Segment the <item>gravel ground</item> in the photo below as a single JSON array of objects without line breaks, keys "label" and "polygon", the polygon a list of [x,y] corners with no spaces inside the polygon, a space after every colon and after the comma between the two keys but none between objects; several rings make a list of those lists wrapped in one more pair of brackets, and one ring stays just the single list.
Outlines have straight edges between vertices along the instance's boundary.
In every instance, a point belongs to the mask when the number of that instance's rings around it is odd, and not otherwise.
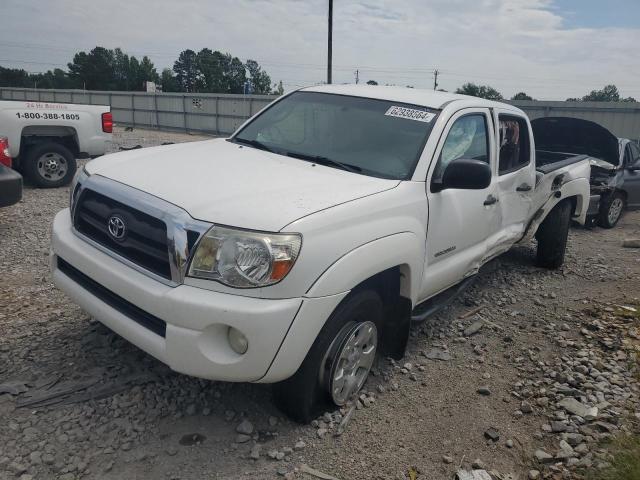
[{"label": "gravel ground", "polygon": [[[340,412],[329,412],[306,427],[287,421],[271,404],[269,386],[202,381],[177,374],[89,318],[52,285],[48,269],[49,228],[54,214],[68,204],[68,189],[38,190],[27,187],[21,203],[0,211],[0,439],[0,479],[158,479],[315,478],[452,479],[457,469],[487,469],[494,479],[580,478],[584,469],[605,468],[610,457],[600,440],[638,428],[640,417],[637,354],[640,342],[640,250],[622,247],[623,238],[640,236],[640,212],[627,212],[615,230],[572,228],[566,265],[554,273],[532,267],[533,246],[519,247],[484,267],[477,282],[459,300],[427,323],[413,329],[408,355],[398,364],[381,359],[356,405]],[[116,129],[113,148],[198,140],[206,137],[150,131]]]}]

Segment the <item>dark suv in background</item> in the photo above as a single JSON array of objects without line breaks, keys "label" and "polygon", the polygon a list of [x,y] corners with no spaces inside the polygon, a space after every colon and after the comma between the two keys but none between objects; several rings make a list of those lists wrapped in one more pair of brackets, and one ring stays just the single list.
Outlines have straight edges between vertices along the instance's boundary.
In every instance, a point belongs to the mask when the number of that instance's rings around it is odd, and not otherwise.
[{"label": "dark suv in background", "polygon": [[[589,209],[590,225],[599,225],[604,228],[613,228],[619,220],[625,208],[640,208],[640,147],[634,141],[627,139],[619,139],[603,126],[587,120],[567,117],[544,117],[536,119],[531,122],[536,140],[536,148],[542,151],[546,150],[588,155],[592,157],[591,164],[591,196]],[[575,151],[575,145],[580,145],[580,151]]]}]

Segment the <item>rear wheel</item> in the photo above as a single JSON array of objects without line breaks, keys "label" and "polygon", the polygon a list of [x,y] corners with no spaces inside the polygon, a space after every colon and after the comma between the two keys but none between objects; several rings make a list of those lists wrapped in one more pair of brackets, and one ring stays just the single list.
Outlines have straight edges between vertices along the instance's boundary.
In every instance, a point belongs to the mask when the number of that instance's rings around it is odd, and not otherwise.
[{"label": "rear wheel", "polygon": [[552,269],[556,269],[563,265],[566,249],[571,213],[571,203],[566,200],[556,205],[540,225],[536,234],[536,238],[538,242],[537,251],[537,264],[542,267]]},{"label": "rear wheel", "polygon": [[322,407],[333,405],[343,405],[357,394],[364,384],[374,363],[379,341],[379,332],[383,318],[383,306],[379,296],[374,291],[366,290],[351,294],[335,310],[319,334],[298,371],[290,378],[274,385],[274,398],[276,406],[293,419],[302,423],[308,423]]},{"label": "rear wheel", "polygon": [[54,188],[63,186],[69,184],[75,175],[76,169],[76,162],[74,154],[64,146],[57,143],[50,142],[35,145],[27,151],[24,166],[24,170],[26,175],[32,182],[38,186],[46,188]]},{"label": "rear wheel", "polygon": [[613,228],[618,222],[622,214],[625,204],[623,194],[616,192],[612,194],[604,201],[600,211],[599,221],[599,225],[604,228]]}]

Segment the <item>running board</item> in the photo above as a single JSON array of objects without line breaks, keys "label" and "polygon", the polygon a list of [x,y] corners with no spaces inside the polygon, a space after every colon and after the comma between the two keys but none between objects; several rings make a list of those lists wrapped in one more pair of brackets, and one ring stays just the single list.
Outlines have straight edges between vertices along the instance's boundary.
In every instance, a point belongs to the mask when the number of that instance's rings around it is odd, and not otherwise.
[{"label": "running board", "polygon": [[413,310],[411,316],[411,324],[418,324],[423,322],[449,304],[458,296],[466,290],[473,282],[476,276],[474,275],[465,279],[459,283],[440,293],[416,306]]}]

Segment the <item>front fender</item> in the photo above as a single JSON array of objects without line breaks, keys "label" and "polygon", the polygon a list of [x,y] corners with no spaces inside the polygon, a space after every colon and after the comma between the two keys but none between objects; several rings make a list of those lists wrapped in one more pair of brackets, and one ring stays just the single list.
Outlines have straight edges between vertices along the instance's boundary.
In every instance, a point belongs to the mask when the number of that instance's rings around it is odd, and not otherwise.
[{"label": "front fender", "polygon": [[334,262],[312,285],[306,293],[306,297],[321,297],[333,295],[348,291],[364,281],[385,270],[399,266],[402,275],[401,284],[401,295],[411,299],[414,304],[419,292],[419,281],[421,277],[425,254],[425,241],[410,232],[402,232],[377,239],[355,248]]},{"label": "front fender", "polygon": [[259,382],[268,383],[282,380],[294,374],[303,361],[325,323],[334,310],[353,288],[377,274],[391,268],[399,266],[402,277],[400,283],[400,293],[403,297],[410,298],[413,305],[418,294],[425,252],[425,242],[413,233],[403,232],[374,240],[352,250],[340,258],[321,274],[305,294],[302,305],[288,331],[274,360],[267,373]]}]

